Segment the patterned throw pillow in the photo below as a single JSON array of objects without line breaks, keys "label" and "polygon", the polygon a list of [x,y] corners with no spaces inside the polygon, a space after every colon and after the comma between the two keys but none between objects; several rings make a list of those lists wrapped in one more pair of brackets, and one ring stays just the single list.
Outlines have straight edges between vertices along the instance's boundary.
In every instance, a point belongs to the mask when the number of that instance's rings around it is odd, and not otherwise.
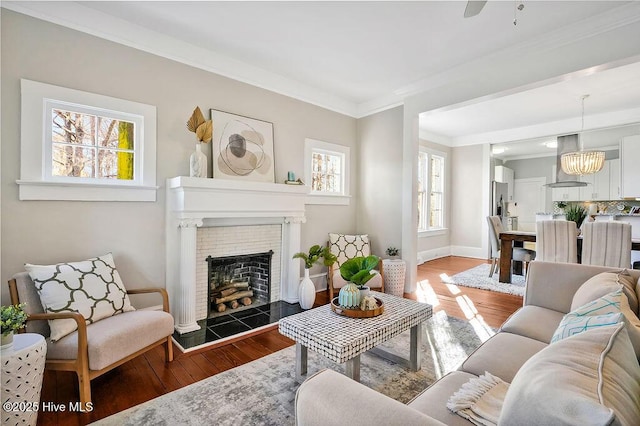
[{"label": "patterned throw pillow", "polygon": [[561,321],[552,338],[551,343],[561,340],[565,338],[585,331],[591,328],[615,324],[622,321],[621,303],[623,295],[622,288],[619,289],[584,305],[573,311],[565,315]]},{"label": "patterned throw pillow", "polygon": [[[121,313],[134,310],[130,303],[126,290],[116,269],[112,255],[111,253],[99,257],[90,259],[85,261],[52,265],[38,265],[26,264],[25,268],[34,283],[44,309],[48,313],[69,312],[78,312],[84,316],[87,324]],[[76,330],[78,324],[72,319],[57,319],[48,321],[51,330],[50,339],[54,342]]]},{"label": "patterned throw pillow", "polygon": [[364,256],[365,257],[371,255],[368,234],[356,235],[351,235],[331,233],[329,235],[330,252],[337,256],[337,267],[338,267],[347,260],[356,257]]}]

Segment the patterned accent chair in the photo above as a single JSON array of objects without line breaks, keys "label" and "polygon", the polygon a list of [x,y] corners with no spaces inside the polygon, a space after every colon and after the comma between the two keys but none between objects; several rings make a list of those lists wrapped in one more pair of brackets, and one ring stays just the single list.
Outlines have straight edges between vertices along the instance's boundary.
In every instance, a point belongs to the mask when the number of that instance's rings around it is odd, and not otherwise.
[{"label": "patterned accent chair", "polygon": [[[9,283],[11,304],[26,303],[24,309],[28,316],[25,332],[41,334],[46,338],[47,348],[45,370],[73,371],[77,374],[80,400],[83,410],[90,410],[91,396],[91,380],[160,345],[164,345],[166,363],[173,360],[172,336],[174,325],[173,317],[169,313],[169,305],[167,291],[161,288],[129,289],[125,292],[129,294],[160,293],[163,303],[163,310],[135,310],[104,318],[89,324],[81,313],[69,311],[53,313],[46,313],[33,280],[27,272],[22,272],[13,276]],[[77,330],[53,342],[48,321],[69,319],[77,323]]]},{"label": "patterned accent chair", "polygon": [[582,227],[583,235],[581,264],[607,266],[615,267],[629,268],[631,264],[631,239],[632,229],[631,224],[625,222],[611,221],[606,222],[585,222]]},{"label": "patterned accent chair", "polygon": [[536,222],[536,242],[537,260],[546,262],[565,263],[577,263],[577,242],[578,230],[575,222],[563,220],[545,220]]},{"label": "patterned accent chair", "polygon": [[[332,301],[336,292],[348,282],[342,278],[339,268],[346,260],[356,257],[364,256],[365,257],[371,255],[370,242],[367,234],[357,235],[349,235],[345,234],[329,233],[329,238],[328,245],[332,254],[337,257],[337,261],[329,268],[328,275],[329,294]],[[382,264],[382,258],[378,265],[377,274],[368,281],[366,285],[373,289],[384,292],[384,284]]]}]

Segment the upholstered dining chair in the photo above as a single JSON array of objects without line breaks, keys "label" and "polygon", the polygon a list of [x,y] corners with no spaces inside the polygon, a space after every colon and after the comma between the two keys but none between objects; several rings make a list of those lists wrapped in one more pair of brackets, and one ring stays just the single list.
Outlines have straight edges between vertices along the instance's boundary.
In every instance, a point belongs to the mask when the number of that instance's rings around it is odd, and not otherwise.
[{"label": "upholstered dining chair", "polygon": [[[491,247],[492,251],[491,255],[492,263],[490,268],[489,277],[492,277],[498,269],[500,254],[500,243],[499,236],[502,231],[503,233],[503,226],[499,216],[488,216],[487,221],[489,225]],[[512,261],[520,261],[524,263],[524,269],[525,277],[529,262],[533,261],[536,257],[536,251],[518,247],[514,247],[513,250]]]},{"label": "upholstered dining chair", "polygon": [[[333,233],[329,233],[329,238],[328,245],[331,253],[335,255],[337,259],[335,263],[329,267],[328,276],[328,281],[330,300],[333,300],[335,292],[348,283],[342,277],[339,268],[346,260],[361,256],[365,257],[371,255],[370,241],[368,235],[369,234],[353,235]],[[383,264],[382,259],[379,262],[376,275],[368,281],[366,285],[373,289],[384,292]]]},{"label": "upholstered dining chair", "polygon": [[[158,293],[162,296],[163,310],[136,310],[127,305],[129,310],[91,322],[86,319],[86,314],[75,311],[72,308],[51,312],[51,303],[46,309],[41,300],[42,286],[38,288],[28,272],[22,272],[13,276],[9,283],[11,304],[25,303],[24,311],[28,314],[26,332],[41,334],[46,338],[47,348],[45,369],[54,370],[73,371],[77,374],[81,406],[83,410],[90,409],[91,397],[90,381],[157,346],[164,345],[166,362],[173,361],[172,337],[174,326],[173,318],[169,313],[168,293],[162,288],[151,288],[126,290],[126,294]],[[108,291],[117,292],[116,285],[113,275],[104,274],[104,269],[95,273],[80,269],[83,275],[78,279],[61,280],[54,274],[52,279],[46,282],[55,282],[59,288],[64,287],[72,292],[71,300],[61,302],[71,308],[74,299],[88,299],[97,294],[83,288],[88,275],[95,277],[108,276],[105,280]],[[112,303],[97,295],[96,304],[90,309],[95,312]],[[66,334],[61,336],[59,331],[60,323],[64,326]],[[123,292],[117,296],[121,298],[127,297]],[[55,325],[52,321],[59,321]]]},{"label": "upholstered dining chair", "polygon": [[548,262],[565,263],[577,263],[577,244],[578,230],[575,222],[564,220],[545,220],[536,222],[536,242],[537,260]]},{"label": "upholstered dining chair", "polygon": [[632,227],[630,223],[615,221],[604,221],[602,222],[585,222],[582,227],[582,233],[583,237],[581,263],[589,265],[608,266],[614,267],[629,268],[631,264],[631,235]]}]

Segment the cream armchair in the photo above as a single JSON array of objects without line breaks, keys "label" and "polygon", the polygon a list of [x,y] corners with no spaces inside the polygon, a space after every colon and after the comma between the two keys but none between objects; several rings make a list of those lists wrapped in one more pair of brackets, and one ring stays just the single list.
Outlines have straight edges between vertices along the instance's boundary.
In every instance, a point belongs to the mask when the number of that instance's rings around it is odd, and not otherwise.
[{"label": "cream armchair", "polygon": [[[348,283],[342,278],[339,268],[346,260],[361,256],[365,257],[371,255],[370,242],[367,234],[357,235],[353,235],[330,233],[329,236],[328,246],[331,253],[335,255],[337,259],[335,263],[329,267],[328,276],[328,281],[330,300],[334,299],[334,293]],[[368,281],[366,285],[373,289],[384,292],[383,263],[381,259],[375,272],[379,272],[375,276]]]},{"label": "cream armchair", "polygon": [[[90,381],[157,346],[164,345],[166,361],[173,361],[172,337],[174,325],[173,317],[169,313],[168,293],[162,288],[154,288],[127,290],[127,294],[160,293],[163,301],[163,311],[147,310],[136,310],[122,313],[87,324],[83,316],[76,312],[45,313],[35,286],[28,273],[22,272],[14,276],[9,282],[11,304],[26,303],[25,311],[28,315],[26,331],[43,335],[47,341],[47,356],[45,369],[77,372],[80,398],[83,409],[90,407],[91,399]],[[51,341],[48,320],[61,319],[74,319],[78,329],[55,342]]]}]

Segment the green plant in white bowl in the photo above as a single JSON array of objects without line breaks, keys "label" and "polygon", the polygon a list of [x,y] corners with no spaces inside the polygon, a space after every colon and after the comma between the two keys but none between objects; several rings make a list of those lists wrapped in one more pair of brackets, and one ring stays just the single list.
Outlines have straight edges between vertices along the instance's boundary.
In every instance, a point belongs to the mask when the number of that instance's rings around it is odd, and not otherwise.
[{"label": "green plant in white bowl", "polygon": [[13,342],[13,333],[18,330],[24,327],[27,319],[27,315],[23,310],[25,303],[13,305],[1,306],[0,310],[1,322],[2,345],[9,344]]}]

